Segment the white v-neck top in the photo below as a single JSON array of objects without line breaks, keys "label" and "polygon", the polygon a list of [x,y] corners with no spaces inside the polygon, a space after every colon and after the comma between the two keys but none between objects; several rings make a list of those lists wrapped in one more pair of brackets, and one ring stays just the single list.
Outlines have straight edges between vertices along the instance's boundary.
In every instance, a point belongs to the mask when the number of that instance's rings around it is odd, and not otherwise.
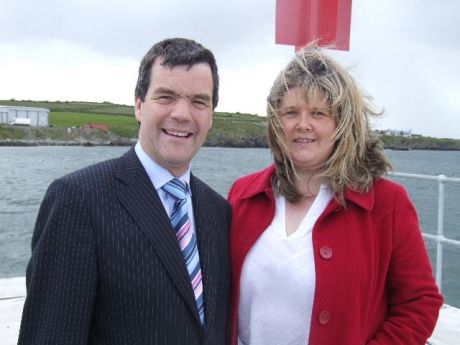
[{"label": "white v-neck top", "polygon": [[276,198],[276,205],[275,214],[271,225],[267,228],[248,253],[243,266],[240,284],[240,293],[238,317],[238,336],[239,344],[246,345],[286,344],[293,345],[303,345],[308,344],[311,317],[315,288],[315,268],[312,239],[312,230],[315,223],[332,198],[332,192],[327,186],[322,185],[319,192],[309,210],[296,231],[289,236],[286,235],[285,208],[285,198],[280,196]]}]

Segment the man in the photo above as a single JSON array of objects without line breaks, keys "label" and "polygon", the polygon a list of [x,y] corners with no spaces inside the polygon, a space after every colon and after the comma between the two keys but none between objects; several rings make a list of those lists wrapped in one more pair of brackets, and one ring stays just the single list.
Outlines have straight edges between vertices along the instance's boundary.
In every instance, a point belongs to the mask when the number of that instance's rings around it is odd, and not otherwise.
[{"label": "man", "polygon": [[122,157],[97,164],[56,180],[49,188],[40,209],[32,241],[32,256],[27,269],[27,296],[22,317],[19,344],[130,344],[225,344],[227,311],[230,292],[230,274],[228,252],[228,235],[230,208],[223,198],[190,173],[190,162],[203,143],[212,123],[212,114],[218,100],[218,80],[217,67],[212,53],[194,41],[176,38],[165,40],[154,45],[141,62],[135,94],[135,115],[140,125],[139,142]]}]

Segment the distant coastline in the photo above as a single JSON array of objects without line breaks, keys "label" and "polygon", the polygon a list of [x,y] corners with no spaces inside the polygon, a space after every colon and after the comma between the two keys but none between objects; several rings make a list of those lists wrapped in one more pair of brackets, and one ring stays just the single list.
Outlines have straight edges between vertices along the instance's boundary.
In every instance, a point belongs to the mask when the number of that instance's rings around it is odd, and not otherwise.
[{"label": "distant coastline", "polygon": [[[134,116],[134,107],[125,105],[120,105],[107,102],[100,103],[90,102],[63,102],[0,100],[0,105],[28,107],[37,107],[50,109],[49,120],[49,127],[14,126],[0,123],[0,146],[40,146],[44,145],[67,146],[129,146],[137,141],[138,125]],[[208,135],[205,146],[253,148],[261,148],[268,147],[265,136],[266,118],[252,114],[216,112],[213,118],[213,126]],[[460,151],[460,139],[455,139],[424,137],[419,135],[409,136],[379,134],[385,149],[396,150],[429,150]]]}]

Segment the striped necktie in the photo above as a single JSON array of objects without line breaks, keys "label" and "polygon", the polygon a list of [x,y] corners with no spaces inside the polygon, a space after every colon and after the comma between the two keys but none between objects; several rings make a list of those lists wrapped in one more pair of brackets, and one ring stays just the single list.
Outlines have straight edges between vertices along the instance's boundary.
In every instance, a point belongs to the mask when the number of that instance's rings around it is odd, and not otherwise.
[{"label": "striped necktie", "polygon": [[174,198],[175,202],[170,218],[173,227],[176,233],[180,248],[183,254],[184,258],[190,278],[201,322],[204,324],[204,316],[203,293],[202,276],[199,258],[196,236],[191,227],[190,220],[188,216],[188,204],[186,196],[186,192],[187,184],[178,179],[174,178],[161,188]]}]

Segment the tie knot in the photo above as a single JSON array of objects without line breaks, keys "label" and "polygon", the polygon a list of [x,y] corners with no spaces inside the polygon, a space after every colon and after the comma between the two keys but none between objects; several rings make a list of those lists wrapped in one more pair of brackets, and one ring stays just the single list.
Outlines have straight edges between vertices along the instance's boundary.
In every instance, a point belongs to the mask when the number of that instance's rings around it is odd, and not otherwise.
[{"label": "tie knot", "polygon": [[164,185],[163,185],[162,189],[171,195],[175,198],[181,200],[186,198],[186,189],[187,185],[184,182],[177,178],[173,178],[173,179]]}]

